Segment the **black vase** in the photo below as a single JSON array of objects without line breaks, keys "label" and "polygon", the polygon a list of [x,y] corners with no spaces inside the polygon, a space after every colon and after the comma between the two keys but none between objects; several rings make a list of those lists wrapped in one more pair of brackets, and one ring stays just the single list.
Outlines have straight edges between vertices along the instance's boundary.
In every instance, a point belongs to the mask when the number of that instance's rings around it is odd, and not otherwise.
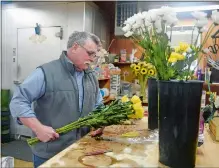
[{"label": "black vase", "polygon": [[148,79],[148,129],[153,130],[158,128],[158,91],[157,80],[152,78]]},{"label": "black vase", "polygon": [[196,155],[196,151],[198,140],[199,125],[201,100],[202,92],[203,82],[199,81],[190,81],[186,82],[180,81],[158,81],[159,103],[159,161],[163,164],[172,167],[180,167],[185,168],[195,167]]}]

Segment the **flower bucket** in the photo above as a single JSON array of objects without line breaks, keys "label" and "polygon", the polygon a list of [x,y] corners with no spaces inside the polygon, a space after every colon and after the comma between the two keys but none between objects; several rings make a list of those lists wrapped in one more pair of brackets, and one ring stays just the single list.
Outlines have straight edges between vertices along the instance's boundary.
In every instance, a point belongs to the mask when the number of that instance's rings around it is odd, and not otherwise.
[{"label": "flower bucket", "polygon": [[157,80],[152,78],[149,78],[148,81],[148,129],[153,130],[158,128],[158,95]]},{"label": "flower bucket", "polygon": [[159,160],[161,163],[170,167],[182,167],[184,168],[195,167],[197,145],[198,141],[200,110],[202,92],[203,82],[199,81],[189,81],[185,82],[181,81],[158,81],[159,99]]}]

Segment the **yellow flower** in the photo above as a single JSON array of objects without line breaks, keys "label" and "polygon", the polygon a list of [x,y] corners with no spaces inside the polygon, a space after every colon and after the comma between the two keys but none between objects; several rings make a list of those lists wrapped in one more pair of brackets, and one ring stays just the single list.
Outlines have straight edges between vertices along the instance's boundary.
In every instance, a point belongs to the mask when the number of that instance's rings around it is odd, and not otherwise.
[{"label": "yellow flower", "polygon": [[134,110],[136,110],[142,107],[142,106],[141,102],[138,102],[132,105]]},{"label": "yellow flower", "polygon": [[180,43],[179,47],[182,52],[188,51],[186,50],[190,47],[189,46],[188,44],[184,42],[180,42]]},{"label": "yellow flower", "polygon": [[135,70],[134,74],[135,72],[135,76],[138,76],[139,72],[138,71],[136,72]]},{"label": "yellow flower", "polygon": [[177,62],[177,58],[173,57],[170,57],[168,60],[168,62],[173,63]]},{"label": "yellow flower", "polygon": [[143,118],[144,114],[144,110],[141,104],[141,102],[137,102],[139,103],[133,104],[133,108],[135,113],[128,116],[130,118],[137,118],[135,119]]},{"label": "yellow flower", "polygon": [[179,53],[180,51],[180,47],[178,46],[176,47],[175,48],[175,52]]},{"label": "yellow flower", "polygon": [[155,70],[153,69],[149,69],[148,71],[148,75],[152,76],[155,75]]},{"label": "yellow flower", "polygon": [[138,96],[134,95],[131,99],[131,102],[134,104],[141,102],[140,98]]},{"label": "yellow flower", "polygon": [[184,60],[185,58],[186,57],[178,53],[174,52],[172,52],[168,61],[169,62],[174,63],[178,61],[179,60]]},{"label": "yellow flower", "polygon": [[143,75],[147,74],[147,69],[146,68],[142,68],[141,71],[142,76]]},{"label": "yellow flower", "polygon": [[135,113],[136,118],[138,118],[139,119],[144,117],[144,110],[142,106],[141,108],[137,109]]},{"label": "yellow flower", "polygon": [[144,62],[140,62],[139,61],[138,66],[142,67],[140,66],[144,65]]},{"label": "yellow flower", "polygon": [[124,95],[121,99],[122,102],[124,103],[129,101],[129,97],[128,99],[127,95]]},{"label": "yellow flower", "polygon": [[130,67],[134,69],[134,68],[136,65],[135,64],[131,64]]},{"label": "yellow flower", "polygon": [[140,66],[138,65],[137,64],[134,68],[135,71],[139,71],[140,70]]}]

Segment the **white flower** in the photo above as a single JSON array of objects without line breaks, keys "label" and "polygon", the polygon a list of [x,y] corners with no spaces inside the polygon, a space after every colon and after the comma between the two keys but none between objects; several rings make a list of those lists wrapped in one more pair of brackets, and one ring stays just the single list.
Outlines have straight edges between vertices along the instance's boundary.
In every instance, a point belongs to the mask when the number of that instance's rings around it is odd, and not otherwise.
[{"label": "white flower", "polygon": [[167,26],[175,26],[178,22],[178,20],[176,16],[172,15],[166,15],[162,18],[166,21]]},{"label": "white flower", "polygon": [[133,33],[132,31],[129,31],[123,35],[126,37],[130,37]]},{"label": "white flower", "polygon": [[218,10],[214,10],[213,12],[212,10],[212,14],[211,17],[214,23],[219,24],[219,12],[216,11]]},{"label": "white flower", "polygon": [[173,8],[166,6],[162,6],[157,12],[157,13],[159,16],[163,16],[167,15],[172,12],[173,12]]},{"label": "white flower", "polygon": [[205,26],[201,28],[200,31],[201,33],[209,31],[207,30],[209,29]]},{"label": "white flower", "polygon": [[149,21],[145,19],[145,22],[144,23],[146,27],[147,27],[151,26],[151,22],[149,22]]},{"label": "white flower", "polygon": [[202,50],[205,54],[207,54],[211,51],[207,48],[206,48]]},{"label": "white flower", "polygon": [[142,12],[143,19],[145,19],[147,17],[148,13],[149,12],[143,11],[145,12]]},{"label": "white flower", "polygon": [[123,23],[126,24],[130,24],[131,25],[135,23],[135,18],[133,16],[129,18]]},{"label": "white flower", "polygon": [[136,23],[132,26],[133,30],[139,29],[137,28],[141,27],[141,24],[137,23]]},{"label": "white flower", "polygon": [[128,24],[126,26],[121,29],[125,32],[127,32],[131,30],[131,26],[132,25]]},{"label": "white flower", "polygon": [[158,33],[161,33],[163,31],[161,30],[163,29],[160,28],[156,29],[157,34]]},{"label": "white flower", "polygon": [[216,108],[219,108],[219,96],[217,96],[214,103]]},{"label": "white flower", "polygon": [[162,19],[157,19],[155,22],[155,28],[158,29],[162,29],[161,20]]},{"label": "white flower", "polygon": [[157,10],[153,9],[152,9],[148,11],[148,14],[146,19],[150,22],[155,22],[157,19],[158,15],[157,14]]},{"label": "white flower", "polygon": [[202,19],[206,18],[207,14],[207,13],[196,11],[194,12],[191,13],[191,14],[194,18],[198,20],[202,20]]},{"label": "white flower", "polygon": [[193,50],[189,47],[186,52],[189,53],[193,52],[191,51]]},{"label": "white flower", "polygon": [[204,26],[208,24],[208,20],[206,19],[200,19],[202,20],[197,20],[195,24],[195,26],[199,28],[203,28]]}]

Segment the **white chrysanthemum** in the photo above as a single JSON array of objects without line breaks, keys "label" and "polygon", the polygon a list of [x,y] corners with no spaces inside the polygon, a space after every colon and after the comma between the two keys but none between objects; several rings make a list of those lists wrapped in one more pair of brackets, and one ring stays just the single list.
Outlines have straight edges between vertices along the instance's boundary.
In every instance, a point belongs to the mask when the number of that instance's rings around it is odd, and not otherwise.
[{"label": "white chrysanthemum", "polygon": [[121,29],[125,32],[127,32],[131,30],[131,26],[132,25],[128,24]]},{"label": "white chrysanthemum", "polygon": [[126,37],[130,37],[133,33],[132,31],[129,31],[123,35]]},{"label": "white chrysanthemum", "polygon": [[212,10],[212,16],[211,17],[214,23],[219,24],[219,12],[216,11],[218,10],[214,10],[213,12]]},{"label": "white chrysanthemum", "polygon": [[194,12],[191,13],[191,14],[194,18],[198,20],[202,20],[206,18],[207,17],[207,13],[196,11]]},{"label": "white chrysanthemum", "polygon": [[201,28],[200,31],[201,33],[209,31],[207,30],[209,29],[205,26]]},{"label": "white chrysanthemum", "polygon": [[162,6],[157,12],[158,15],[160,16],[164,16],[170,14],[172,11],[173,13],[173,8],[166,6]]},{"label": "white chrysanthemum", "polygon": [[153,9],[152,9],[148,11],[148,14],[146,18],[149,22],[155,22],[157,19],[158,15],[157,14],[157,10]]},{"label": "white chrysanthemum", "polygon": [[197,20],[195,24],[195,26],[201,29],[202,28],[208,24],[208,20],[207,19],[203,19],[201,20]]},{"label": "white chrysanthemum", "polygon": [[165,15],[163,19],[165,19],[167,26],[175,26],[178,22],[178,20],[176,16],[172,15]]}]

